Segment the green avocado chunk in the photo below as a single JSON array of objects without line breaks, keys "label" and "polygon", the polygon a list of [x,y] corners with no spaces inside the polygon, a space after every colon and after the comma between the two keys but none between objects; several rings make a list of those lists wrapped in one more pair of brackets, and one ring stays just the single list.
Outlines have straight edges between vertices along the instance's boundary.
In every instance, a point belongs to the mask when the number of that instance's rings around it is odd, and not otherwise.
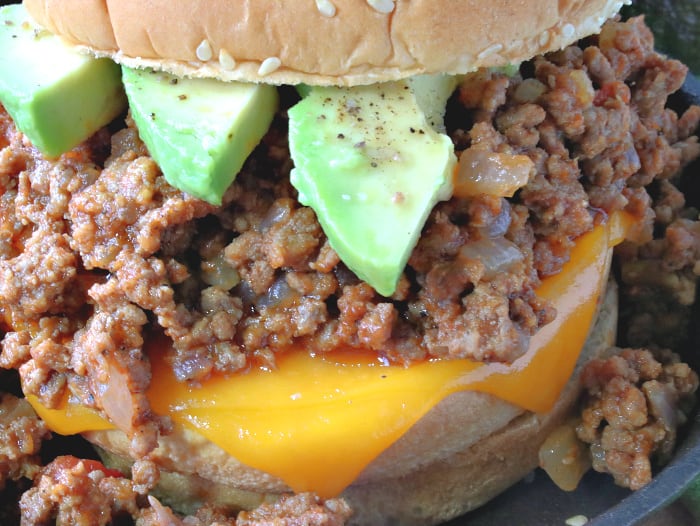
[{"label": "green avocado chunk", "polygon": [[413,80],[346,88],[312,87],[303,100],[289,110],[289,133],[290,149],[295,166],[291,174],[291,182],[298,191],[300,202],[313,208],[332,246],[344,263],[359,277],[368,283],[381,295],[390,296],[394,291],[429,213],[438,201],[448,199],[452,192],[452,177],[456,159],[451,138],[436,131],[442,129],[446,101],[455,87],[455,79],[444,76],[431,76]]},{"label": "green avocado chunk", "polygon": [[0,10],[0,100],[18,127],[43,154],[49,157],[55,157],[78,145],[112,120],[127,107],[121,83],[119,67],[109,59],[98,59],[79,53],[56,36],[35,24],[21,4],[3,6]]},{"label": "green avocado chunk", "polygon": [[212,79],[183,79],[161,72],[123,67],[122,76],[132,115],[140,134],[152,157],[159,165],[167,181],[173,186],[196,197],[217,205],[221,204],[223,195],[235,178],[246,159],[267,131],[278,106],[278,96],[276,88],[270,85],[219,81]]}]

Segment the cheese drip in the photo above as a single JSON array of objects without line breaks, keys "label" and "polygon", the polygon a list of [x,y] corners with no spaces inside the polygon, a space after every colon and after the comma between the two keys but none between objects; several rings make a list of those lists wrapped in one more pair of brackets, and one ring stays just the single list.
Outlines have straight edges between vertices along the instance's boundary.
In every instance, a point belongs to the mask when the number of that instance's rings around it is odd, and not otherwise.
[{"label": "cheese drip", "polygon": [[[623,240],[631,219],[627,214],[615,214],[605,226],[599,226],[578,240],[569,260],[560,274],[545,279],[538,291],[539,295],[554,302],[558,313],[556,319],[533,336],[528,352],[511,364],[486,364],[469,360],[429,361],[408,367],[384,365],[370,352],[345,351],[313,357],[303,349],[293,349],[279,356],[277,370],[256,369],[226,378],[216,377],[197,387],[178,382],[164,362],[164,345],[151,342],[149,351],[154,375],[147,395],[155,413],[171,417],[176,423],[197,431],[243,463],[279,477],[296,492],[311,491],[325,498],[337,495],[354,480],[365,467],[446,396],[458,391],[473,390],[489,393],[531,411],[546,412],[552,407],[571,374],[592,324],[614,246]],[[67,404],[60,410],[47,410],[35,397],[27,396],[30,402],[53,431],[66,434],[114,427],[92,410]]]}]

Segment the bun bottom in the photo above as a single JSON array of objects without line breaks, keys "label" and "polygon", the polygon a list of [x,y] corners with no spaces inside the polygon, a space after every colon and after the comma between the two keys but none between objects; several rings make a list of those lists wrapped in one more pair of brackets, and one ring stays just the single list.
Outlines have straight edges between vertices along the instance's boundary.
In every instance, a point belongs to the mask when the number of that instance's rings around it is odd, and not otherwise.
[{"label": "bun bottom", "polygon": [[[477,508],[525,476],[538,465],[538,451],[547,436],[568,417],[580,394],[579,376],[584,363],[602,354],[614,344],[617,324],[617,288],[611,280],[602,299],[596,323],[591,331],[576,368],[555,407],[547,414],[535,414],[486,394],[468,391],[454,394],[443,400],[400,439],[370,464],[355,482],[342,495],[354,511],[349,524],[366,525],[429,525],[438,524]],[[182,513],[191,513],[205,503],[234,510],[254,508],[290,490],[283,482],[270,475],[243,465],[197,433],[178,427],[172,434],[162,437],[158,447],[149,457],[161,466],[161,479],[155,495]],[[98,447],[106,464],[127,471],[132,461],[128,457],[128,439],[118,430],[85,433],[86,438]]]}]

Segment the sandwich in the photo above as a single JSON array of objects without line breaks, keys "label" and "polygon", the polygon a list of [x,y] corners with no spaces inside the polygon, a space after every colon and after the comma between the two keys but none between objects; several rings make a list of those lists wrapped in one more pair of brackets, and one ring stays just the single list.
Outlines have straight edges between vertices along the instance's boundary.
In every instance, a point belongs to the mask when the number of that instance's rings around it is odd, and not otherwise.
[{"label": "sandwich", "polygon": [[[163,514],[162,502],[187,515],[205,505],[232,513],[257,508],[291,495],[308,495],[353,524],[439,524],[483,504],[538,466],[542,445],[571,420],[583,384],[594,391],[612,367],[583,368],[593,358],[610,359],[617,332],[616,284],[609,279],[613,248],[623,242],[631,259],[653,238],[655,212],[651,197],[698,155],[696,107],[678,115],[665,107],[667,96],[681,87],[687,68],[656,53],[642,18],[621,22],[616,1],[434,2],[419,0],[328,0],[283,2],[27,0],[1,10],[3,129],[2,247],[0,265],[0,329],[4,334],[0,366],[18,370],[25,398],[50,430],[61,435],[80,434],[99,449],[107,478],[148,462],[160,471],[147,507]],[[670,398],[689,396],[698,384],[693,372],[659,367],[648,380],[688,379]],[[586,451],[557,455],[573,485],[587,468]],[[698,249],[691,240],[677,271],[687,274]],[[683,419],[660,419],[672,434]]]}]

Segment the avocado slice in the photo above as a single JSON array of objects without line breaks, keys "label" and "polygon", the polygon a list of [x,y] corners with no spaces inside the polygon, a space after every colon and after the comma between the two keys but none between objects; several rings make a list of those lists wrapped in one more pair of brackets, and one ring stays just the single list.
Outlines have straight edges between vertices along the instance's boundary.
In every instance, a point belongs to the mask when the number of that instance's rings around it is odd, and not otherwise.
[{"label": "avocado slice", "polygon": [[441,133],[445,133],[444,119],[447,102],[459,83],[459,77],[455,75],[418,75],[406,79],[416,99],[418,105],[424,114],[428,122],[432,128]]},{"label": "avocado slice", "polygon": [[456,162],[453,145],[449,137],[435,130],[442,129],[445,104],[457,81],[450,77],[433,76],[420,79],[348,88],[312,87],[304,99],[289,110],[289,133],[290,149],[295,166],[291,174],[291,182],[298,191],[300,202],[313,208],[332,246],[346,265],[382,295],[389,296],[393,293],[429,214],[436,203],[451,197],[453,172]]},{"label": "avocado slice", "polygon": [[278,96],[276,88],[270,85],[219,81],[212,79],[182,79],[160,71],[122,67],[122,76],[132,114],[140,135],[151,155],[159,165],[166,179],[171,185],[196,197],[217,205],[221,204],[223,194],[233,181],[248,156],[266,133],[278,106]]},{"label": "avocado slice", "polygon": [[125,110],[126,102],[121,83],[119,67],[109,59],[98,59],[79,53],[56,36],[35,24],[21,4],[2,6],[0,13],[0,100],[18,127],[43,154],[49,157],[55,157],[78,145]]}]

